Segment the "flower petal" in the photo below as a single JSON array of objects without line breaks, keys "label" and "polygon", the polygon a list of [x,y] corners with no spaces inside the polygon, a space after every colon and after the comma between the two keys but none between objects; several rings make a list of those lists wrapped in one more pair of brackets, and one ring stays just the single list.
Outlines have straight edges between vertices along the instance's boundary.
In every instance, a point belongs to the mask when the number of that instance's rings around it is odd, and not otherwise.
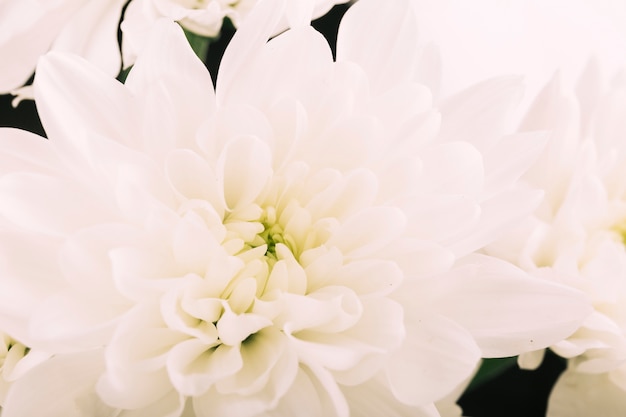
[{"label": "flower petal", "polygon": [[370,381],[356,386],[341,387],[350,406],[351,416],[356,417],[369,417],[374,416],[397,417],[440,417],[433,406],[427,406],[421,407],[408,405],[398,402],[386,385],[382,383],[377,379],[371,379]]},{"label": "flower petal", "polygon": [[24,84],[32,74],[35,68],[38,58],[48,50],[54,39],[66,23],[85,1],[81,0],[69,0],[43,3],[38,0],[25,0],[17,2],[1,2],[0,7],[0,57],[1,62],[11,62],[11,65],[4,65],[0,75],[0,94],[4,94]]},{"label": "flower petal", "polygon": [[578,373],[572,370],[567,370],[558,379],[550,395],[547,412],[547,417],[586,417],[592,415],[600,415],[608,417],[618,417],[626,415],[626,397],[623,390],[611,382],[608,374],[594,374]]},{"label": "flower petal", "polygon": [[591,312],[590,302],[584,294],[571,288],[529,276],[523,271],[506,262],[480,255],[474,255],[466,260],[467,264],[459,267],[444,275],[437,277],[432,302],[432,308],[453,319],[465,327],[473,335],[481,349],[483,357],[497,357],[512,356],[546,347],[571,335]]},{"label": "flower petal", "polygon": [[427,315],[420,317],[408,317],[406,338],[401,348],[391,354],[386,372],[394,396],[404,404],[416,406],[424,406],[442,398],[460,383],[471,375],[480,358],[480,351],[472,336],[467,330],[443,316]]},{"label": "flower petal", "polygon": [[179,25],[164,19],[158,21],[153,29],[146,45],[131,71],[125,83],[137,98],[144,99],[146,121],[143,125],[146,148],[156,151],[160,148],[176,147],[193,149],[197,130],[215,109],[215,96],[211,77],[202,63],[193,52]]},{"label": "flower petal", "polygon": [[128,145],[136,144],[141,137],[133,120],[138,119],[131,105],[130,93],[121,83],[101,71],[86,61],[78,57],[58,52],[51,52],[40,60],[37,69],[37,80],[35,84],[35,95],[39,114],[48,136],[60,145],[68,148],[69,155],[73,155],[76,150],[81,150],[90,146],[86,138],[86,134],[110,138]]},{"label": "flower petal", "polygon": [[126,0],[113,0],[111,1],[91,1],[83,2],[83,6],[79,9],[65,25],[54,41],[51,49],[59,51],[68,52],[80,55],[114,78],[121,69],[121,58],[117,40],[117,31],[123,8]]},{"label": "flower petal", "polygon": [[[397,0],[393,2],[381,2],[366,0],[354,4],[346,13],[340,25],[337,41],[337,62],[350,61],[358,63],[367,73],[372,84],[372,88],[375,93],[385,92],[390,86],[399,82],[413,81],[418,50],[417,41],[418,39],[414,14],[410,8],[410,2],[402,0]],[[391,26],[395,30],[388,30]],[[363,27],[368,27],[364,32]]]},{"label": "flower petal", "polygon": [[65,416],[69,417],[100,416],[113,416],[115,410],[104,404],[94,391],[94,386],[98,377],[104,368],[104,364],[102,350],[98,349],[70,355],[58,355],[41,364],[14,382],[8,394],[2,410],[3,415],[19,417],[31,417],[35,415],[45,417],[52,417]]}]

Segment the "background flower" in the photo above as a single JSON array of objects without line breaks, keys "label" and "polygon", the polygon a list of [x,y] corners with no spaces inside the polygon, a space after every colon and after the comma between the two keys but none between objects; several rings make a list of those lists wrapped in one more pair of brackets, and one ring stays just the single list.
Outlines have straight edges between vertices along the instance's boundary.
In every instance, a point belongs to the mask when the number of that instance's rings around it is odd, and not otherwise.
[{"label": "background flower", "polygon": [[[532,184],[545,190],[546,196],[535,217],[503,241],[491,246],[489,252],[514,261],[526,269],[536,271],[550,280],[562,282],[588,292],[596,310],[573,336],[551,347],[557,354],[570,359],[568,369],[560,378],[551,397],[548,416],[590,415],[605,406],[606,415],[619,415],[624,407],[623,397],[626,354],[626,324],[622,308],[626,285],[626,251],[624,247],[623,223],[626,217],[624,167],[625,157],[623,141],[626,130],[620,113],[626,97],[626,86],[621,75],[608,84],[601,75],[597,62],[592,61],[582,77],[575,93],[563,89],[558,76],[546,86],[532,107],[522,126],[529,129],[549,128],[553,133],[545,154],[524,177]],[[520,358],[525,367],[536,367],[541,360],[542,352]],[[596,383],[605,388],[589,391],[589,387]]]},{"label": "background flower", "polygon": [[444,84],[441,91],[443,97],[481,80],[498,75],[507,74],[524,75],[526,96],[522,106],[526,108],[541,89],[549,80],[558,69],[567,88],[573,88],[588,59],[592,56],[600,58],[609,69],[614,70],[626,64],[623,51],[626,47],[626,4],[619,0],[580,0],[568,1],[512,0],[504,2],[491,0],[478,0],[470,2],[459,0],[415,0],[420,26],[420,35],[423,42],[432,42],[438,46],[441,55]]},{"label": "background flower", "polygon": [[4,63],[0,76],[0,94],[11,92],[25,84],[32,75],[39,57],[50,49],[75,53],[85,57],[109,74],[115,76],[120,71],[121,61],[117,40],[117,29],[125,0],[70,0],[52,1],[20,0],[2,0],[0,4],[0,59]]}]

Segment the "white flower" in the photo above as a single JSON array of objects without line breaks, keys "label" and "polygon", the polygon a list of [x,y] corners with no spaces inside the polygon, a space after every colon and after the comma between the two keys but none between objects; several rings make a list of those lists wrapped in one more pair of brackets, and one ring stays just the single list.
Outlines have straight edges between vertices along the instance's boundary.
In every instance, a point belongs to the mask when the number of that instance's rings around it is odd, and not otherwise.
[{"label": "white flower", "polygon": [[533,98],[546,83],[554,72],[559,68],[566,84],[573,83],[584,67],[590,55],[598,56],[613,69],[626,64],[623,52],[626,47],[626,3],[619,0],[506,0],[475,0],[470,2],[461,0],[415,0],[417,12],[420,17],[420,36],[424,42],[433,41],[439,48],[443,63],[442,68],[444,83],[441,90],[444,96],[484,79],[503,74],[524,74],[527,97]]},{"label": "white flower", "polygon": [[299,26],[267,42],[280,20],[283,1],[264,1],[239,29],[224,55],[215,89],[202,63],[195,57],[178,26],[161,21],[123,86],[78,58],[54,52],[41,60],[36,87],[37,105],[50,141],[14,129],[0,130],[0,213],[20,230],[7,229],[2,241],[0,324],[31,348],[53,353],[52,359],[34,367],[11,385],[2,417],[29,415],[48,416],[302,416],[438,415],[434,405],[470,376],[480,356],[509,356],[546,346],[569,335],[589,313],[586,298],[578,291],[532,278],[511,264],[471,252],[487,244],[536,205],[538,193],[514,184],[545,144],[542,135],[502,136],[502,118],[519,93],[520,79],[495,79],[454,96],[439,113],[431,107],[430,91],[415,81],[419,60],[415,22],[407,1],[361,0],[347,12],[340,27],[336,63],[324,38],[308,26]]},{"label": "white flower", "polygon": [[[549,416],[593,415],[604,406],[611,410],[601,415],[622,415],[625,406],[626,373],[626,256],[624,227],[626,219],[626,148],[624,140],[626,132],[622,111],[626,103],[626,86],[623,75],[616,77],[610,85],[604,85],[597,62],[592,61],[581,78],[575,94],[563,90],[558,74],[539,95],[522,125],[522,129],[551,129],[552,137],[545,152],[537,163],[525,176],[526,180],[545,191],[546,196],[535,217],[501,242],[494,243],[488,252],[513,261],[529,271],[585,291],[591,298],[595,311],[571,337],[551,347],[557,354],[570,359],[568,369],[558,382],[550,401]],[[521,358],[522,366],[533,368],[542,361],[542,351]],[[616,386],[591,392],[587,389],[595,383]]]},{"label": "white flower", "polygon": [[117,75],[120,69],[121,61],[117,39],[117,30],[122,9],[126,0],[70,0],[48,1],[26,0],[0,0],[0,60],[3,64],[0,73],[0,94],[7,93],[20,87],[31,77],[39,57],[50,49],[75,53],[85,57],[111,75]]}]

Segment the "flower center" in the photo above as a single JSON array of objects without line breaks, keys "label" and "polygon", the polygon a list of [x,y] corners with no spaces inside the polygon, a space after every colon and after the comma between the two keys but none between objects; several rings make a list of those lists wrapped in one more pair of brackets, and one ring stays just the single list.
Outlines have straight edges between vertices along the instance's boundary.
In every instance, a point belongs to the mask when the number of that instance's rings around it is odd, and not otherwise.
[{"label": "flower center", "polygon": [[622,244],[626,245],[626,220],[623,220],[623,221],[619,223],[612,228],[613,231],[616,232]]}]

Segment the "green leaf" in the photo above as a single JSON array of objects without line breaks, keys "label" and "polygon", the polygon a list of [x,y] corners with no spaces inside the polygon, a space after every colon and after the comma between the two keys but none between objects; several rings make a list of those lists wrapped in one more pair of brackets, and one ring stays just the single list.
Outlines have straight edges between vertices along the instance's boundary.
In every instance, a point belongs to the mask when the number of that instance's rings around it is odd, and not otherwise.
[{"label": "green leaf", "polygon": [[207,54],[210,43],[216,38],[211,38],[199,35],[191,32],[183,28],[186,37],[190,45],[194,51],[197,56],[204,62]]},{"label": "green leaf", "polygon": [[475,389],[494,378],[500,375],[504,372],[512,367],[517,365],[517,357],[509,357],[505,358],[498,358],[484,359],[478,371],[465,392],[469,392],[474,389]]}]

